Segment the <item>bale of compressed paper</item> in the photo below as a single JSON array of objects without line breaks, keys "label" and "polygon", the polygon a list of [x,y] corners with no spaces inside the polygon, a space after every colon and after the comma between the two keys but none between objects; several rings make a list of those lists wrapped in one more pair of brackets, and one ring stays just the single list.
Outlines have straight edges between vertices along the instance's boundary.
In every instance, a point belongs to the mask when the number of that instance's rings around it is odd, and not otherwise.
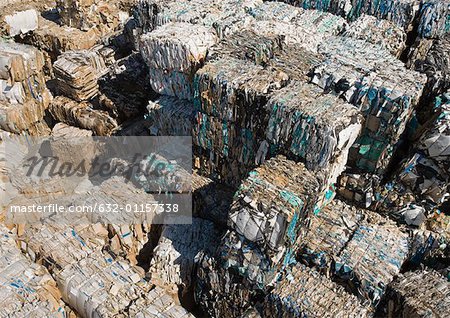
[{"label": "bale of compressed paper", "polygon": [[315,9],[330,12],[345,17],[351,21],[355,20],[363,14],[372,15],[378,18],[390,20],[406,30],[412,30],[414,19],[419,8],[420,0],[394,0],[396,1],[384,0],[379,1],[377,0],[330,0],[285,0],[283,2],[292,3],[305,9]]},{"label": "bale of compressed paper", "polygon": [[153,31],[142,36],[140,42],[140,52],[144,59],[150,70],[150,82],[152,87],[156,92],[166,94],[180,98],[188,99],[192,99],[192,82],[194,73],[201,67],[204,61],[209,47],[213,45],[218,39],[211,30],[201,25],[193,25],[186,23],[169,23],[159,27]]},{"label": "bale of compressed paper", "polygon": [[320,172],[314,173],[306,169],[303,164],[287,160],[282,156],[278,156],[267,161],[262,165],[250,173],[248,178],[242,182],[234,197],[227,225],[250,242],[255,244],[276,263],[287,250],[287,254],[294,253],[298,247],[299,237],[303,235],[305,229],[304,225],[305,219],[315,212],[320,209],[325,200],[325,190],[323,176]]},{"label": "bale of compressed paper", "polygon": [[57,79],[58,88],[59,92],[78,101],[87,100],[94,96],[98,93],[98,89],[97,78],[94,69],[88,64],[84,58],[77,54],[66,54],[68,55],[63,55],[55,62],[54,67],[55,75]]},{"label": "bale of compressed paper", "polygon": [[[134,217],[125,211],[119,215],[108,214],[108,207],[124,207],[131,202],[137,202],[136,205],[146,202],[154,202],[152,196],[137,188],[122,178],[114,177],[105,181],[100,186],[94,186],[88,179],[75,180],[56,178],[50,181],[22,186],[18,188],[27,193],[26,198],[22,197],[14,198],[12,204],[28,205],[35,204],[39,205],[47,198],[60,207],[64,207],[63,211],[54,216],[48,217],[51,212],[39,213],[45,217],[43,226],[31,218],[35,216],[31,214],[26,220],[20,219],[18,221],[32,223],[22,239],[25,244],[23,248],[33,260],[43,259],[57,267],[63,267],[67,264],[71,264],[93,251],[105,249],[116,255],[125,257],[132,264],[136,264],[138,255],[150,238],[151,226],[154,215],[148,214],[144,216],[138,215]],[[73,206],[73,202],[83,202],[82,207],[88,212],[70,213],[68,206]],[[107,227],[97,223],[97,219],[108,225]],[[12,179],[15,185],[21,180]],[[52,237],[59,237],[51,242]]]},{"label": "bale of compressed paper", "polygon": [[363,15],[351,24],[346,30],[343,35],[347,37],[351,37],[364,40],[368,42],[382,46],[388,50],[393,56],[400,57],[406,47],[406,34],[404,30],[392,22],[385,20],[380,20],[372,16]]},{"label": "bale of compressed paper", "polygon": [[184,295],[193,288],[196,278],[196,268],[203,255],[212,255],[215,251],[219,242],[219,231],[211,221],[204,220],[197,218],[192,218],[192,224],[170,224],[164,225],[158,244],[153,251],[153,257],[150,266],[150,271],[153,282],[157,281],[162,286],[178,286],[178,290]]},{"label": "bale of compressed paper", "polygon": [[401,268],[409,253],[409,244],[408,235],[402,231],[395,223],[372,212],[366,211],[362,220],[348,243],[335,259],[334,272],[348,287],[364,301],[372,303],[376,305],[384,294],[386,286],[392,281],[395,276],[399,274]]},{"label": "bale of compressed paper", "polygon": [[[263,127],[254,127],[259,130],[255,132],[250,129],[243,129],[236,124],[201,112],[195,112],[193,130],[194,144],[203,148],[211,151],[224,157],[225,160],[229,160],[236,159],[246,165],[251,166],[264,161],[267,151],[260,151],[262,144],[263,146],[268,143],[260,140],[263,138],[257,138],[258,131]],[[259,158],[259,152],[263,153]]]},{"label": "bale of compressed paper", "polygon": [[43,119],[45,112],[46,108],[44,104],[35,102],[34,100],[30,100],[20,104],[13,104],[7,103],[0,101],[0,128],[1,128],[7,131],[16,133],[27,132],[31,133],[35,130],[34,127]]},{"label": "bale of compressed paper", "polygon": [[194,106],[192,102],[187,100],[182,100],[168,96],[161,96],[157,101],[150,101],[147,107],[147,111],[146,118],[149,122],[150,134],[156,136],[191,136],[192,132],[192,124],[194,117]]},{"label": "bale of compressed paper", "polygon": [[223,268],[217,258],[213,256],[205,255],[201,260],[197,272],[197,279],[195,293],[195,299],[196,303],[208,317],[239,317],[254,304],[253,298],[256,293],[250,289],[243,278],[237,273]]},{"label": "bale of compressed paper", "polygon": [[396,317],[448,317],[450,314],[450,282],[444,277],[435,271],[428,269],[410,272],[401,275],[388,285],[386,293],[385,301],[379,312],[383,316],[391,318]]},{"label": "bale of compressed paper", "polygon": [[446,93],[436,98],[433,108],[434,114],[428,114],[428,117],[432,116],[424,127],[424,131],[419,139],[414,145],[413,154],[406,161],[403,165],[399,173],[398,178],[403,185],[407,187],[419,197],[426,199],[436,204],[442,203],[448,195],[450,180],[448,172],[450,168],[450,94]]},{"label": "bale of compressed paper", "polygon": [[121,6],[127,2],[116,0],[111,1],[99,0],[91,0],[87,1],[81,0],[57,0],[56,5],[62,24],[85,31],[91,28],[96,28],[101,35],[105,35],[112,32],[118,28],[119,26],[124,24],[129,15],[127,11],[130,9],[130,4],[127,5],[126,11],[122,11]]},{"label": "bale of compressed paper", "polygon": [[322,170],[326,172],[329,184],[335,183],[338,177],[345,169],[350,148],[360,134],[362,124],[362,117],[356,107],[346,103],[332,95],[324,95],[322,89],[314,85],[295,82],[278,91],[274,92],[265,107],[269,113],[269,121],[266,133],[266,138],[270,145],[270,149],[276,149],[282,153],[300,158],[310,170]]},{"label": "bale of compressed paper", "polygon": [[209,49],[208,56],[208,60],[213,60],[229,56],[234,58],[243,60],[247,59],[257,64],[264,65],[275,55],[273,54],[281,49],[281,38],[277,36],[262,36],[250,30],[242,30],[244,31],[237,32],[227,37]]},{"label": "bale of compressed paper", "polygon": [[434,97],[439,94],[445,93],[446,90],[450,88],[450,35],[448,35],[439,39],[435,40],[427,53],[424,57],[417,60],[415,62],[412,66],[416,71],[427,74],[428,80],[424,93]]},{"label": "bale of compressed paper", "polygon": [[[114,259],[114,254],[105,253],[101,251],[105,246],[105,241],[108,236],[108,231],[99,224],[89,224],[87,220],[84,225],[69,227],[65,225],[51,222],[47,224],[27,229],[23,238],[22,244],[30,256],[35,259],[44,258],[56,278],[64,300],[80,314],[86,317],[127,315],[129,305],[133,303],[133,312],[148,312],[153,307],[153,314],[168,312],[182,313],[188,315],[184,309],[175,305],[174,300],[169,297],[170,303],[165,293],[159,293],[155,294],[150,292],[155,285],[143,280],[144,272],[142,268],[132,266],[128,260]],[[129,234],[122,236],[130,238]],[[163,304],[159,303],[164,300]]]},{"label": "bale of compressed paper", "polygon": [[70,309],[67,313],[65,306],[61,299],[61,294],[56,285],[56,283],[44,267],[32,262],[22,254],[14,239],[14,234],[9,231],[4,225],[0,225],[0,275],[2,283],[2,287],[0,291],[0,297],[2,300],[2,306],[0,310],[0,316],[5,317],[58,317],[63,318],[70,313]]},{"label": "bale of compressed paper", "polygon": [[[283,42],[287,44],[296,44],[312,52],[317,52],[317,47],[324,41],[331,36],[339,34],[345,27],[346,23],[343,18],[327,13],[314,10],[306,10],[294,18],[289,21],[278,19],[259,20],[252,24],[251,27],[256,33],[266,36],[275,35],[283,37]],[[291,9],[295,12],[295,7]]]},{"label": "bale of compressed paper", "polygon": [[286,270],[288,271],[291,264],[295,263],[295,252],[284,249],[274,256],[274,252],[270,255],[261,248],[254,242],[247,240],[244,236],[240,235],[234,230],[229,230],[222,238],[218,250],[218,255],[217,259],[222,268],[233,274],[233,280],[238,281],[251,292],[266,293],[275,283],[279,279],[282,272]]},{"label": "bale of compressed paper", "polygon": [[254,127],[264,122],[263,109],[268,97],[269,93],[286,85],[288,78],[286,74],[280,71],[272,70],[267,70],[248,61],[228,57],[209,62],[196,73],[194,84],[194,101],[196,109],[208,115],[239,124],[243,128],[252,129],[248,126],[253,123]]},{"label": "bale of compressed paper", "polygon": [[87,102],[83,102],[79,103],[66,97],[59,96],[54,99],[49,108],[49,112],[55,119],[68,125],[69,125],[93,131],[96,135],[103,136],[109,135],[117,126],[117,122],[109,116],[107,112],[93,109],[93,106]]},{"label": "bale of compressed paper", "polygon": [[445,34],[450,32],[450,1],[446,0],[429,0],[427,1],[423,1],[421,4],[418,20],[418,28],[417,32],[420,37],[427,38],[439,38]]},{"label": "bale of compressed paper", "polygon": [[311,216],[309,223],[309,227],[307,231],[306,237],[301,244],[301,248],[299,251],[301,261],[312,267],[316,267],[317,270],[329,276],[333,260],[345,247],[347,243],[351,238],[358,226],[358,222],[361,217],[360,211],[354,207],[342,201],[335,199],[326,206],[316,215]]},{"label": "bale of compressed paper", "polygon": [[266,1],[255,7],[248,10],[249,14],[253,16],[257,20],[269,20],[290,22],[292,21],[304,13],[305,10],[301,8],[295,7],[289,4],[281,2],[275,1]]},{"label": "bale of compressed paper", "polygon": [[56,275],[58,284],[63,291],[63,299],[85,317],[128,315],[130,304],[133,304],[132,311],[140,314],[153,309],[153,315],[168,314],[172,312],[185,317],[192,317],[184,309],[176,305],[173,299],[161,290],[157,292],[151,292],[154,285],[143,279],[144,272],[142,268],[130,266],[126,260],[115,260],[105,253],[98,252],[90,255],[75,264],[67,266]]},{"label": "bale of compressed paper", "polygon": [[216,36],[207,28],[200,25],[193,25],[186,23],[168,23],[141,37],[141,53],[149,67],[170,70],[175,70],[180,72],[189,73],[195,72],[205,59],[208,48],[216,42]]},{"label": "bale of compressed paper", "polygon": [[84,225],[70,226],[63,224],[48,222],[44,225],[27,227],[23,235],[19,237],[22,250],[35,262],[44,261],[55,267],[51,268],[63,268],[76,262],[86,257],[90,254],[101,250],[106,243],[108,232],[104,226],[97,224],[88,225],[88,219]]},{"label": "bale of compressed paper", "polygon": [[97,42],[99,38],[94,29],[84,32],[78,29],[65,26],[61,26],[56,23],[46,19],[39,17],[39,27],[24,37],[23,41],[40,49],[40,50],[48,52],[54,61],[63,52],[71,50],[86,50],[92,48]]},{"label": "bale of compressed paper", "polygon": [[43,69],[45,61],[43,53],[31,46],[9,42],[0,42],[0,126],[4,129],[11,132],[19,133],[23,131],[33,131],[38,122],[42,121],[45,112],[51,100],[52,96],[47,88]]},{"label": "bale of compressed paper", "polygon": [[78,101],[88,100],[98,94],[98,79],[107,73],[109,68],[115,61],[115,48],[101,45],[98,45],[88,50],[68,51],[61,55],[53,65],[55,75],[57,82],[57,88],[59,92],[69,97]]},{"label": "bale of compressed paper", "polygon": [[231,58],[218,59],[208,63],[196,73],[194,84],[194,106],[197,111],[193,129],[194,143],[204,149],[212,151],[228,160],[237,160],[247,166],[253,166],[264,135],[264,130],[267,125],[267,117],[264,108],[270,92],[280,88],[286,84],[288,78],[286,74],[278,70],[266,69],[248,61]]},{"label": "bale of compressed paper", "polygon": [[37,10],[31,9],[29,10],[16,12],[11,15],[7,15],[3,18],[6,25],[6,29],[9,36],[14,36],[22,34],[25,34],[29,32],[37,29],[39,25],[38,20],[38,15]]},{"label": "bale of compressed paper", "polygon": [[382,174],[389,163],[396,145],[421,96],[426,80],[425,75],[405,69],[404,65],[383,48],[357,39],[341,37],[336,37],[324,43],[318,50],[327,57],[326,61],[312,71],[312,82],[320,86],[326,91],[331,91],[350,103],[355,105],[361,109],[366,119],[362,134],[350,151],[349,166],[359,171],[373,173]]},{"label": "bale of compressed paper", "polygon": [[173,298],[168,295],[163,288],[157,286],[149,292],[148,295],[139,298],[133,301],[129,308],[127,309],[126,314],[133,317],[151,317],[158,316],[172,318],[193,318],[194,316],[187,311],[181,306],[177,305]]},{"label": "bale of compressed paper", "polygon": [[316,317],[323,316],[338,317],[343,316],[370,317],[372,314],[370,308],[362,305],[355,296],[345,291],[345,289],[324,276],[313,270],[302,265],[297,265],[282,281],[277,284],[270,294],[266,296],[262,306],[262,313],[263,317],[307,317],[312,316]]},{"label": "bale of compressed paper", "polygon": [[235,190],[232,188],[214,181],[209,178],[202,176],[195,172],[194,172],[192,176],[193,216],[208,220],[209,220],[220,226],[226,226],[229,211]]},{"label": "bale of compressed paper", "polygon": [[[421,111],[421,116],[427,121],[415,132],[414,141],[411,148],[411,152],[401,163],[395,174],[390,178],[386,184],[377,188],[376,195],[377,198],[374,207],[381,211],[390,213],[395,212],[401,213],[404,208],[413,203],[417,204],[426,199],[425,207],[427,211],[443,203],[448,198],[450,177],[448,171],[450,166],[448,150],[450,146],[449,141],[450,132],[449,128],[450,118],[449,116],[450,112],[449,104],[450,98],[449,94],[442,94],[436,98],[434,102]],[[400,214],[398,217],[404,218]]]}]

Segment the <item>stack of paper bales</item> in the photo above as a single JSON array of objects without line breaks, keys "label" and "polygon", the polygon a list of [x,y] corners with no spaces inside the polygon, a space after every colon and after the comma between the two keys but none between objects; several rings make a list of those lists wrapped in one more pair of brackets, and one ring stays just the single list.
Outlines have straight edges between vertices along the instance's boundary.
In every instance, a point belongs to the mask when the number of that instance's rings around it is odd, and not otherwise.
[{"label": "stack of paper bales", "polygon": [[406,69],[402,63],[394,58],[390,53],[381,47],[357,39],[342,37],[336,37],[324,43],[318,50],[327,57],[325,62],[314,69],[311,81],[327,91],[331,91],[342,98],[360,108],[366,118],[362,134],[350,151],[349,166],[360,172],[383,174],[389,163],[397,143],[421,96],[426,79],[424,75]]},{"label": "stack of paper bales", "polygon": [[14,235],[2,224],[0,227],[0,278],[2,285],[0,293],[2,301],[2,306],[0,313],[1,317],[54,317],[65,318],[69,313],[61,299],[61,294],[56,285],[56,283],[44,267],[32,262],[22,254],[14,239]]},{"label": "stack of paper bales", "polygon": [[43,70],[45,61],[43,53],[31,46],[8,42],[0,42],[0,127],[5,130],[10,132],[19,133],[23,131],[28,131],[32,133],[43,119],[45,111],[51,101],[52,96],[46,86],[46,81]]}]

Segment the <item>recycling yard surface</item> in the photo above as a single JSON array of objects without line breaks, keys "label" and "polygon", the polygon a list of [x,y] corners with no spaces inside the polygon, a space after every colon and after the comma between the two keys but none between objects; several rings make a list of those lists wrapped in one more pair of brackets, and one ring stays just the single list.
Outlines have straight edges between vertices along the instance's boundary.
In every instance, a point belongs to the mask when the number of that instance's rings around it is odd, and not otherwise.
[{"label": "recycling yard surface", "polygon": [[34,1],[0,0],[0,317],[339,317],[450,317],[450,0],[299,0],[295,1],[225,0],[74,0]]}]

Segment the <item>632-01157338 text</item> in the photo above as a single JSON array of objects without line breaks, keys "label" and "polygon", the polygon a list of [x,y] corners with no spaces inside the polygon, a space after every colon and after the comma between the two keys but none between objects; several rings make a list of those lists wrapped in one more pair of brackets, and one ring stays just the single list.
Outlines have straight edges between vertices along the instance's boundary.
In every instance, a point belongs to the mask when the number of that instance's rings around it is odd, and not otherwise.
[{"label": "632-01157338 text", "polygon": [[10,206],[10,212],[13,213],[119,213],[123,212],[130,213],[153,213],[157,214],[162,213],[178,213],[180,205],[172,203],[161,203],[153,202],[151,203],[135,203],[122,205],[114,203],[97,203],[90,205],[71,205],[49,204],[43,205],[39,204],[27,205],[14,205]]}]

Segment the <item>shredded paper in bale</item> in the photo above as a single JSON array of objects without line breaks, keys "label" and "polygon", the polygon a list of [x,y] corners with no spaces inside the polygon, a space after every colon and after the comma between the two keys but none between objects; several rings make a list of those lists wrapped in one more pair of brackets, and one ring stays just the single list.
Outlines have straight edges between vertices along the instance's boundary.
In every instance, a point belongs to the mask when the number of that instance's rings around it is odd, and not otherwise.
[{"label": "shredded paper in bale", "polygon": [[293,317],[297,318],[310,316],[317,317],[323,316],[324,317],[370,317],[371,313],[370,309],[361,305],[357,298],[353,295],[346,292],[345,289],[319,273],[302,265],[297,265],[287,277],[277,284],[270,294],[266,296],[263,305],[263,317]]},{"label": "shredded paper in bale", "polygon": [[359,135],[361,128],[362,117],[356,107],[346,103],[334,96],[324,94],[320,88],[309,84],[293,83],[273,94],[266,106],[270,114],[266,137],[271,145],[271,149],[278,149],[283,153],[300,158],[304,161],[307,168],[311,170],[316,170],[320,169],[326,171],[329,184],[333,184],[345,168],[349,149]]},{"label": "shredded paper in bale", "polygon": [[319,55],[306,50],[298,44],[291,44],[283,46],[282,50],[274,54],[273,58],[269,62],[268,67],[278,71],[286,73],[289,77],[289,79],[301,82],[309,81],[308,75],[311,70],[322,62],[323,58]]}]

